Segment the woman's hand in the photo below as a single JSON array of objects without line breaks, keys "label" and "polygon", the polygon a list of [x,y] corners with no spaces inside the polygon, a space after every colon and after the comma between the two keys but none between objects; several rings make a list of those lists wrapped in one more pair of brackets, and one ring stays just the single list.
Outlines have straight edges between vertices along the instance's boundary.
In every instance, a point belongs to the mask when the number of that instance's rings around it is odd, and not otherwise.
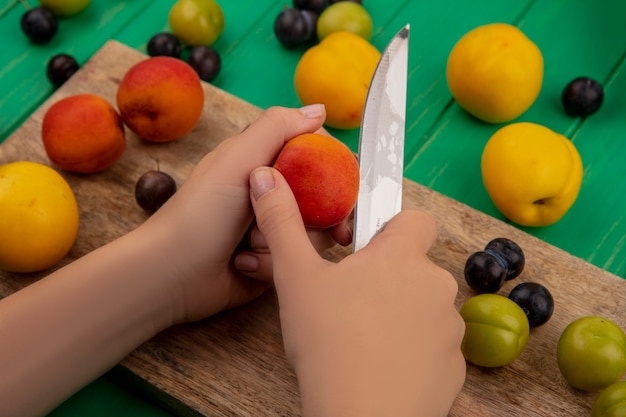
[{"label": "woman's hand", "polygon": [[[0,415],[25,417],[43,414],[96,377],[112,367],[138,346],[172,324],[204,318],[223,310],[246,302],[261,294],[268,284],[245,276],[234,268],[233,259],[253,220],[248,179],[251,171],[260,166],[271,164],[285,142],[296,135],[320,129],[325,117],[323,105],[299,109],[271,108],[240,134],[224,142],[202,159],[183,186],[162,208],[139,227],[0,301],[0,339],[9,342],[0,344]],[[312,234],[317,245],[329,245],[328,232],[320,231]],[[268,279],[262,270],[256,270],[255,275]]]},{"label": "woman's hand", "polygon": [[[271,108],[241,133],[223,142],[201,160],[185,183],[169,201],[141,227],[156,235],[172,250],[161,267],[170,274],[169,279],[179,281],[182,297],[177,300],[183,302],[181,321],[196,320],[247,302],[261,294],[268,284],[258,280],[271,281],[271,261],[262,236],[252,222],[254,217],[249,198],[249,174],[257,167],[272,164],[286,141],[298,135],[319,130],[326,118],[323,105],[314,105],[299,109]],[[310,231],[310,237],[318,251],[333,246],[335,238],[345,245],[351,241],[351,236],[343,224],[330,231]],[[234,254],[246,247],[248,256],[239,256],[234,263]]]},{"label": "woman's hand", "polygon": [[465,376],[465,363],[460,347],[465,325],[454,304],[458,284],[449,273],[433,264],[426,255],[437,234],[435,223],[429,215],[418,211],[402,211],[365,248],[335,264],[321,258],[308,239],[292,194],[283,177],[272,168],[259,168],[250,177],[251,197],[259,228],[266,240],[272,256],[275,284],[279,298],[281,323],[286,352],[298,378],[305,415],[319,417],[342,416],[446,416],[461,387]]}]

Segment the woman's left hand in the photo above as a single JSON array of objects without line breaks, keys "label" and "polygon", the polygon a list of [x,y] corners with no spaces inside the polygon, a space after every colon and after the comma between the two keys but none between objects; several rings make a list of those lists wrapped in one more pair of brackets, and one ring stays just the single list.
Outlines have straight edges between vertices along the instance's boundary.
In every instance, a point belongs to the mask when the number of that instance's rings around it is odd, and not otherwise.
[{"label": "woman's left hand", "polygon": [[[184,311],[180,321],[197,320],[249,301],[262,294],[272,277],[271,257],[262,236],[253,222],[254,218],[250,200],[249,175],[257,167],[271,165],[286,141],[298,135],[319,130],[326,118],[323,106],[315,105],[301,109],[271,108],[264,112],[260,118],[239,134],[226,140],[201,160],[183,185],[165,205],[141,227],[155,231],[158,236],[165,236],[172,253],[162,267],[170,271],[171,279],[180,281],[184,306],[176,311]],[[338,242],[345,245],[351,242],[351,235],[346,221],[330,230],[310,230],[309,235],[315,247],[321,251]]]}]

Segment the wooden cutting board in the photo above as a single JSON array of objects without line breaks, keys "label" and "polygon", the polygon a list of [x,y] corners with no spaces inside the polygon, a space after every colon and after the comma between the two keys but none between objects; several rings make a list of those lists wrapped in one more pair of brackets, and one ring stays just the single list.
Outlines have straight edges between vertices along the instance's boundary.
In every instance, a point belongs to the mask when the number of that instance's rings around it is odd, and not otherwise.
[{"label": "wooden cutting board", "polygon": [[[483,369],[469,364],[466,383],[451,412],[450,416],[526,416],[587,416],[597,394],[578,391],[568,386],[560,375],[556,361],[556,343],[564,327],[574,319],[587,315],[604,315],[625,328],[626,282],[521,231],[409,180],[405,180],[404,206],[429,211],[439,220],[440,235],[429,255],[436,263],[449,270],[459,281],[458,307],[473,294],[462,279],[465,259],[495,237],[509,237],[524,249],[527,259],[525,270],[518,279],[506,283],[501,293],[506,295],[515,284],[524,281],[540,281],[552,291],[556,304],[554,316],[545,326],[532,330],[528,344],[521,357],[510,365],[499,369]],[[122,361],[117,370],[181,416],[300,416],[297,384],[284,358],[275,293],[270,292],[253,303],[200,322],[171,328],[144,344]],[[127,151],[115,165],[103,173],[88,175],[63,174],[75,191],[80,208],[81,226],[76,244],[61,266],[114,239],[142,223],[147,217],[136,205],[133,194],[135,181],[145,171],[159,166],[182,184],[197,161],[224,139],[239,132],[260,114],[260,109],[205,83],[206,103],[201,122],[187,137],[169,144],[147,144],[129,132]],[[49,164],[39,137],[42,117],[51,104],[68,95],[86,92],[98,94],[114,103],[116,87],[126,70],[146,56],[115,41],[110,41],[67,83],[45,102],[0,148],[0,164],[23,159]],[[0,273],[0,295],[7,296],[49,272],[34,274]],[[339,260],[349,252],[347,248],[336,248],[324,254],[330,259]]]}]

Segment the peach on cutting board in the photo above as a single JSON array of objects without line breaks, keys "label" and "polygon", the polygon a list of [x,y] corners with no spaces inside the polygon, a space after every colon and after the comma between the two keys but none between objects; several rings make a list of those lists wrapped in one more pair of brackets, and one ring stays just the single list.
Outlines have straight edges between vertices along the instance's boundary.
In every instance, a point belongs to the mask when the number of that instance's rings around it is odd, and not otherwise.
[{"label": "peach on cutting board", "polygon": [[45,150],[50,160],[61,169],[72,172],[81,173],[92,173],[101,171],[109,167],[121,157],[126,147],[126,142],[124,126],[120,117],[116,110],[106,99],[94,94],[77,94],[62,99],[53,104],[46,112],[42,124],[42,139]]},{"label": "peach on cutting board", "polygon": [[126,73],[119,84],[116,97],[117,105],[124,123],[136,134],[147,141],[156,142],[168,142],[181,138],[192,130],[198,122],[202,114],[204,103],[204,94],[200,79],[192,67],[182,60],[170,57],[158,56],[145,59],[131,67]]},{"label": "peach on cutting board", "polygon": [[312,228],[328,228],[338,224],[349,215],[355,206],[359,187],[359,167],[356,157],[345,144],[334,138],[320,134],[303,134],[292,139],[286,143],[278,156],[274,166],[285,178],[293,192],[301,213],[305,226]]}]

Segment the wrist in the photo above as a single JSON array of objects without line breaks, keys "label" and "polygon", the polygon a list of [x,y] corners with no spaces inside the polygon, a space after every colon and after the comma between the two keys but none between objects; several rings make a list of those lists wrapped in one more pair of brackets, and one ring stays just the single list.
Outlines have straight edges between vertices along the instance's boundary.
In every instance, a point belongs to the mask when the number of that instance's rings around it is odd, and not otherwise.
[{"label": "wrist", "polygon": [[135,300],[128,303],[137,306],[137,310],[131,310],[136,314],[143,317],[155,334],[173,325],[183,322],[185,317],[184,292],[180,281],[176,276],[176,260],[171,258],[175,255],[167,225],[160,225],[156,227],[140,227],[119,239],[116,243],[122,246],[117,252],[122,252],[124,257],[123,262],[126,272],[121,271],[123,278],[119,288],[127,287],[133,290],[127,294]]},{"label": "wrist", "polygon": [[[4,370],[0,382],[0,402],[10,410],[30,410],[42,414],[84,385],[116,364],[137,347],[176,321],[178,304],[174,280],[166,279],[161,263],[166,258],[160,251],[158,241],[138,230],[92,252],[4,299],[0,303],[0,336],[11,343],[0,346],[0,368]],[[33,406],[33,395],[37,395],[37,401]]]}]

